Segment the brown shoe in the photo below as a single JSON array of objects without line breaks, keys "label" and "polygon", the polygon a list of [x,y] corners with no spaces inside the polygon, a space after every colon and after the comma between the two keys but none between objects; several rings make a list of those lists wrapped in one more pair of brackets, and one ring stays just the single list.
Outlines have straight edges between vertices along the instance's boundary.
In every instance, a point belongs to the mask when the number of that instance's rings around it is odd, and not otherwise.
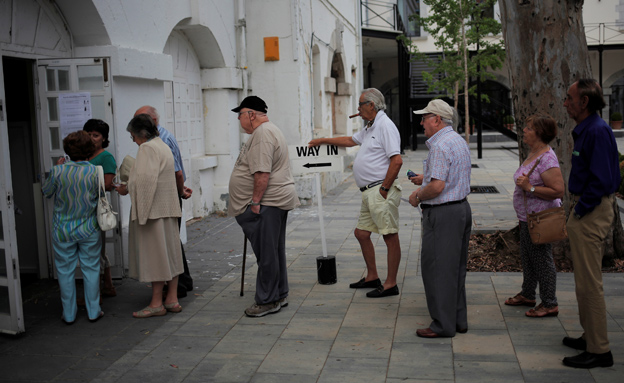
[{"label": "brown shoe", "polygon": [[530,300],[526,298],[520,294],[517,294],[516,296],[509,298],[505,301],[505,305],[516,306],[525,306],[534,307],[536,303],[536,301],[534,300]]},{"label": "brown shoe", "polygon": [[556,306],[552,308],[547,308],[541,303],[535,308],[531,309],[524,314],[528,317],[540,317],[553,316],[557,316],[559,312],[558,310],[558,306]]},{"label": "brown shoe", "polygon": [[424,328],[426,329],[417,329],[416,334],[418,337],[429,338],[436,338],[441,336],[429,328]]}]

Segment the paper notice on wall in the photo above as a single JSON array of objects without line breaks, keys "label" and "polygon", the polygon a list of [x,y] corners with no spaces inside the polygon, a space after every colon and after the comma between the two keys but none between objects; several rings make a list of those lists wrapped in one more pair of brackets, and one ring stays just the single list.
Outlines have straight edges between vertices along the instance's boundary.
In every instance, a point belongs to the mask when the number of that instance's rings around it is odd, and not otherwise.
[{"label": "paper notice on wall", "polygon": [[79,93],[65,93],[59,94],[59,110],[61,139],[64,139],[68,134],[82,129],[86,121],[92,118],[91,103],[91,96],[89,92],[81,92]]}]

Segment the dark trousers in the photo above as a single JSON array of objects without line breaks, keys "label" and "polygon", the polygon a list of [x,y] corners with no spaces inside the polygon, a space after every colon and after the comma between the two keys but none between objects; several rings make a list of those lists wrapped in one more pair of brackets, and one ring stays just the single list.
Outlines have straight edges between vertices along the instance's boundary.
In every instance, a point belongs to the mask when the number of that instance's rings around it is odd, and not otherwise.
[{"label": "dark trousers", "polygon": [[251,207],[247,208],[245,212],[235,218],[249,240],[257,260],[258,272],[256,282],[255,302],[260,305],[275,302],[288,296],[289,289],[288,284],[285,245],[285,236],[288,211],[268,206],[261,206],[260,214],[256,214],[251,211]]},{"label": "dark trousers", "polygon": [[454,336],[457,328],[467,328],[467,311],[465,283],[469,240],[472,226],[471,209],[468,201],[458,204],[428,208],[422,211],[422,229],[423,233],[421,258],[422,276],[426,297],[428,310],[433,321],[429,327],[436,333],[443,336]]},{"label": "dark trousers", "polygon": [[[178,284],[178,295],[182,292],[193,291],[193,280],[190,274],[184,248],[181,241],[180,242],[183,261],[184,272],[179,275]],[[181,216],[178,220],[179,226],[179,230],[181,227]],[[180,207],[182,208],[182,200],[183,199],[179,198]]]}]

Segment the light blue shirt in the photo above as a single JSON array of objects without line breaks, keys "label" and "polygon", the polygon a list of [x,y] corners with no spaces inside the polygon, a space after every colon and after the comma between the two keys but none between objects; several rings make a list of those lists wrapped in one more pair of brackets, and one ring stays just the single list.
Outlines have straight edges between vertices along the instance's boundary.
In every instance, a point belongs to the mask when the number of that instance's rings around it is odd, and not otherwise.
[{"label": "light blue shirt", "polygon": [[442,192],[435,198],[429,200],[423,201],[423,203],[432,205],[461,200],[467,197],[470,192],[471,160],[469,148],[464,139],[449,126],[447,126],[439,131],[426,141],[429,151],[428,156],[423,165],[424,173],[423,188],[433,179],[437,179],[445,182],[445,186]]},{"label": "light blue shirt", "polygon": [[174,158],[174,162],[175,172],[182,170],[183,178],[186,182],[186,176],[183,165],[179,148],[177,141],[173,135],[168,131],[164,128],[162,126],[158,125],[159,136],[163,142],[167,144],[171,150]]}]

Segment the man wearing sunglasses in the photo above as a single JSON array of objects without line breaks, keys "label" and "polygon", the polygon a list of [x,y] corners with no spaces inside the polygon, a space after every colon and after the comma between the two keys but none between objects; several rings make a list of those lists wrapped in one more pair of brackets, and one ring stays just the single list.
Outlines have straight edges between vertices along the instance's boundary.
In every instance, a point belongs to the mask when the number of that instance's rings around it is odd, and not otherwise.
[{"label": "man wearing sunglasses", "polygon": [[432,321],[429,327],[417,330],[416,335],[420,337],[432,338],[439,337],[453,337],[457,332],[462,333],[467,332],[467,315],[465,283],[468,246],[472,223],[471,210],[467,197],[470,192],[471,158],[468,146],[462,137],[452,129],[453,108],[442,100],[432,100],[426,108],[413,112],[422,116],[421,124],[428,138],[426,142],[429,152],[423,166],[423,175],[421,179],[410,178],[413,183],[423,185],[410,195],[409,201],[411,205],[422,207],[422,243],[421,258],[422,276],[428,308]]},{"label": "man wearing sunglasses", "polygon": [[[351,136],[315,139],[309,142],[309,147],[326,144],[344,147],[361,146],[353,165],[353,172],[356,183],[362,193],[362,201],[359,219],[354,234],[360,243],[367,270],[366,276],[357,282],[351,283],[350,288],[376,288],[365,295],[370,298],[377,298],[398,295],[399,291],[396,280],[401,256],[401,252],[398,234],[398,208],[401,197],[401,187],[397,179],[402,163],[400,152],[400,135],[397,128],[384,111],[386,107],[383,94],[374,87],[363,90],[359,100],[359,116],[367,122],[366,128]],[[377,272],[374,247],[371,237],[372,232],[382,234],[387,247],[387,258],[388,270],[385,282],[381,283]]]}]

